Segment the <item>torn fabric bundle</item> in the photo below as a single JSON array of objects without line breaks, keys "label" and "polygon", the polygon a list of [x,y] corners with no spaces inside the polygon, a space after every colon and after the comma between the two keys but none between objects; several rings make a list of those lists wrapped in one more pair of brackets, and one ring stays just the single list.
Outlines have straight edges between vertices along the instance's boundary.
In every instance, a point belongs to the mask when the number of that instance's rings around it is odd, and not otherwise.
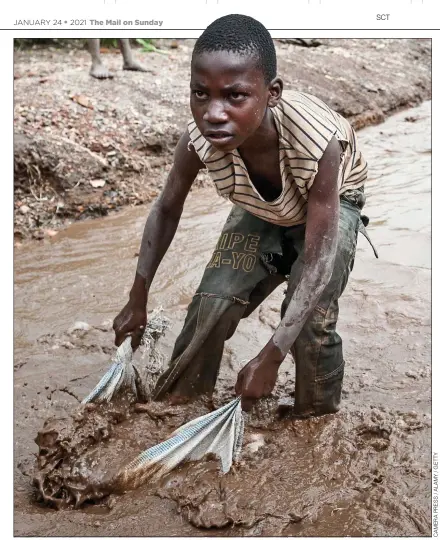
[{"label": "torn fabric bundle", "polygon": [[88,396],[82,400],[82,404],[110,402],[122,392],[133,397],[134,401],[145,400],[151,393],[163,369],[163,357],[156,349],[156,344],[158,340],[165,332],[169,325],[169,320],[161,314],[163,309],[159,308],[152,313],[148,320],[141,344],[145,346],[142,359],[146,358],[145,367],[142,375],[133,363],[133,351],[131,345],[131,337],[126,338],[118,348],[112,360],[111,366]]}]

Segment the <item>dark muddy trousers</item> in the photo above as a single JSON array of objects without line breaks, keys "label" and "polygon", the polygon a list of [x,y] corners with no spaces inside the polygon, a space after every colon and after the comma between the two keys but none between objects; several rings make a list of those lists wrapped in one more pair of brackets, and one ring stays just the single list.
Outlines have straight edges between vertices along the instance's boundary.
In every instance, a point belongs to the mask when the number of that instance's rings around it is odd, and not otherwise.
[{"label": "dark muddy trousers", "polygon": [[[287,292],[280,311],[283,315],[301,276],[303,265],[303,248],[305,236],[305,225],[282,227],[263,221],[235,205],[227,220],[212,256],[206,268],[200,285],[189,307],[183,329],[176,342],[169,367],[159,380],[155,390],[155,400],[168,394],[190,397],[213,392],[218,374],[225,341],[233,335],[241,319],[252,313],[273,290],[288,279]],[[304,416],[336,412],[340,403],[344,366],[342,341],[336,330],[338,314],[338,300],[345,287],[354,263],[358,231],[363,225],[360,218],[360,211],[365,201],[364,194],[357,190],[341,198],[338,246],[333,274],[318,303],[292,347],[296,368],[294,413]]]}]

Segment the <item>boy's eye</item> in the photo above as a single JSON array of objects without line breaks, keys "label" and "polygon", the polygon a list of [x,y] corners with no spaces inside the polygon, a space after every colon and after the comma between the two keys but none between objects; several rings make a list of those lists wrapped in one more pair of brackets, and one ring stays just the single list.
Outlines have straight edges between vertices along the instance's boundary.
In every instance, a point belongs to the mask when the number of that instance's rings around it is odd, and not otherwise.
[{"label": "boy's eye", "polygon": [[208,96],[207,95],[206,92],[205,92],[198,90],[194,90],[193,93],[197,99],[203,99]]},{"label": "boy's eye", "polygon": [[241,92],[231,92],[230,94],[230,98],[234,101],[240,101],[246,98],[246,94],[245,94]]}]

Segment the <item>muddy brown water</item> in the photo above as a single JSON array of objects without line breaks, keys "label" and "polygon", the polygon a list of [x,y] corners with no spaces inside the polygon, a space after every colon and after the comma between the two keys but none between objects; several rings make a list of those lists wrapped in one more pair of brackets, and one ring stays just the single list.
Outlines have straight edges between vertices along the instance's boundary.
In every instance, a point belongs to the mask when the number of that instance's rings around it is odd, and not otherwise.
[{"label": "muddy brown water", "polygon": [[[359,134],[371,168],[366,212],[370,218],[369,232],[381,256],[377,261],[365,239],[360,237],[354,270],[340,304],[339,330],[344,340],[346,368],[341,412],[335,415],[301,421],[277,416],[275,399],[261,405],[248,424],[241,462],[226,476],[219,475],[216,461],[186,464],[162,479],[121,495],[113,495],[102,502],[58,510],[40,504],[30,481],[38,448],[34,439],[48,417],[55,416],[65,427],[83,399],[107,368],[113,347],[110,322],[125,302],[135,269],[138,246],[148,208],[127,209],[108,218],[75,224],[44,245],[24,245],[15,252],[15,352],[14,356],[15,444],[15,534],[38,536],[152,536],[227,535],[369,536],[430,535],[431,354],[430,297],[431,185],[430,102],[399,114],[379,126],[365,129]],[[177,235],[159,270],[152,289],[150,309],[162,305],[173,322],[160,347],[168,355],[184,320],[187,305],[196,288],[230,207],[209,188],[191,193]],[[94,467],[113,468],[157,442],[182,423],[207,409],[202,403],[175,409],[173,414],[134,412],[116,425],[102,443],[89,443]],[[278,323],[283,290],[282,286],[248,319],[243,321],[234,337],[227,343],[215,399],[219,403],[232,397],[237,369],[257,353]],[[290,357],[283,363],[274,398],[290,397],[294,387],[294,368]],[[70,331],[76,321],[86,322],[92,327],[84,332]]]}]

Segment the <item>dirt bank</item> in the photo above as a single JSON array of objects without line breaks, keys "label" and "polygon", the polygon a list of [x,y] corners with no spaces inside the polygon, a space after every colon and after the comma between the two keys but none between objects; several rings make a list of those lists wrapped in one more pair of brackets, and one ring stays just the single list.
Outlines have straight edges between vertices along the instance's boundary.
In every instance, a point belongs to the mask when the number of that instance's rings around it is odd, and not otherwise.
[{"label": "dirt bank", "polygon": [[[137,56],[153,70],[153,74],[122,71],[120,54],[105,54],[105,61],[117,74],[113,80],[98,81],[88,76],[89,54],[77,45],[64,49],[48,48],[17,50],[15,54],[14,78],[15,104],[15,236],[18,241],[29,236],[40,239],[56,234],[57,230],[73,221],[93,216],[102,216],[125,205],[138,205],[150,201],[158,194],[171,164],[173,149],[190,115],[188,100],[189,69],[193,40],[181,40],[177,49],[170,49],[171,40],[163,40],[160,44],[169,54],[135,52]],[[418,103],[431,97],[431,40],[405,39],[323,39],[317,47],[304,47],[282,42],[276,42],[279,64],[279,73],[287,87],[315,94],[349,119],[356,128],[381,122],[392,112]],[[202,171],[197,186],[203,186],[209,181]]]}]

